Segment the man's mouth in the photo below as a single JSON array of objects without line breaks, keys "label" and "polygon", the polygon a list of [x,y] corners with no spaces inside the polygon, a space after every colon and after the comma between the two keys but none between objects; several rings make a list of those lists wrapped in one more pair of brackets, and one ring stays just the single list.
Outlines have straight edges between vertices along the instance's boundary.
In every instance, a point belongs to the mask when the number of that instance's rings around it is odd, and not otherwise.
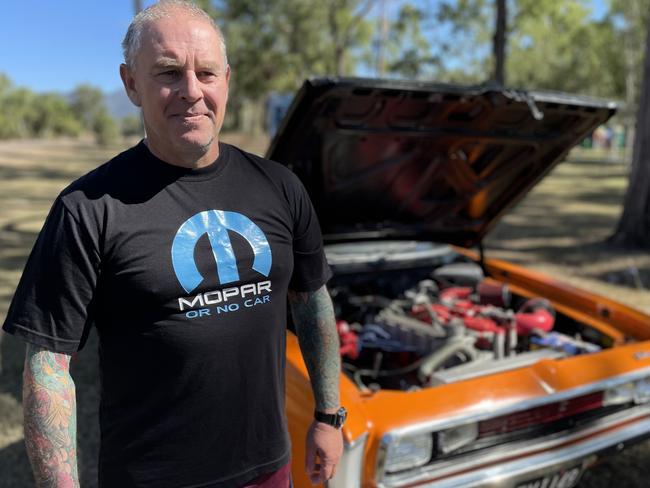
[{"label": "man's mouth", "polygon": [[205,116],[208,114],[200,113],[181,113],[176,115],[176,116],[184,119],[197,119]]}]

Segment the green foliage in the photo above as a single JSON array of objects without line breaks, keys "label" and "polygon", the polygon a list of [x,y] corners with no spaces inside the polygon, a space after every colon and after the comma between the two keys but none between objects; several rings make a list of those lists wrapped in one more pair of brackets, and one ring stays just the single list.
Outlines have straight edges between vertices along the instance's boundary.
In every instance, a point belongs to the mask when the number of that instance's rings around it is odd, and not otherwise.
[{"label": "green foliage", "polygon": [[295,90],[305,78],[316,75],[331,74],[352,74],[360,54],[354,49],[371,43],[371,27],[365,17],[373,3],[373,0],[325,0],[318,2],[311,0],[219,0],[215,1],[204,0],[196,2],[211,13],[222,26],[227,41],[229,62],[232,68],[232,96],[258,100],[269,92]]},{"label": "green foliage", "polygon": [[353,74],[358,60],[366,53],[358,51],[360,46],[370,46],[371,32],[370,24],[364,18],[374,0],[324,0],[317,2],[310,0],[196,0],[198,4],[214,17],[221,26],[227,42],[228,60],[231,67],[231,76],[228,115],[224,123],[227,128],[239,127],[249,131],[256,132],[261,131],[265,98],[269,92],[293,92],[310,76],[330,74]]},{"label": "green foliage", "polygon": [[616,97],[616,83],[608,70],[603,69],[603,58],[611,49],[610,45],[615,45],[612,27],[608,22],[594,22],[586,1],[544,0],[518,0],[508,40],[509,55],[506,62],[509,84],[520,87],[562,90],[570,92],[611,97]]},{"label": "green foliage", "polygon": [[73,94],[71,103],[59,94],[51,93],[37,94],[23,87],[14,87],[6,75],[0,74],[0,139],[60,136],[78,136],[85,128],[92,130],[99,144],[108,144],[115,141],[119,134],[118,126],[108,113],[103,101],[103,96],[99,90],[87,85],[79,86]]},{"label": "green foliage", "polygon": [[48,136],[77,136],[81,133],[82,127],[80,121],[75,117],[73,112],[64,98],[57,94],[47,93],[36,96],[35,100],[34,115],[32,122],[32,134],[37,137]]},{"label": "green foliage", "polygon": [[108,113],[105,109],[101,110],[98,110],[94,115],[92,123],[92,130],[95,136],[95,139],[98,145],[105,146],[116,143],[119,138],[119,129],[117,124],[113,118]]},{"label": "green foliage", "polygon": [[98,144],[104,146],[114,143],[119,136],[119,128],[115,120],[112,119],[108,113],[101,90],[87,84],[83,84],[76,87],[72,94],[70,106],[77,119],[81,121],[85,127],[90,127]]},{"label": "green foliage", "polygon": [[[549,89],[614,98],[630,101],[637,98],[630,94],[631,86],[637,95],[643,56],[643,50],[650,0],[609,0],[609,11],[603,18],[595,19],[591,10],[593,2],[589,0],[508,0],[508,13],[506,47],[506,85],[530,89]],[[451,27],[454,42],[442,41],[443,63],[439,75],[440,81],[465,82],[483,82],[489,80],[493,71],[492,42],[495,26],[495,0],[444,0],[435,14],[437,21]]]},{"label": "green foliage", "polygon": [[99,113],[106,110],[102,93],[99,89],[87,84],[83,84],[76,87],[71,96],[70,106],[77,118],[83,123],[85,127],[91,127]]},{"label": "green foliage", "polygon": [[615,48],[609,50],[606,63],[612,70],[616,70],[617,91],[624,94],[623,100],[627,103],[624,115],[629,118],[633,118],[635,107],[639,104],[639,99],[642,75],[642,68],[645,54],[643,49],[646,39],[647,27],[650,15],[650,0],[610,0],[610,8],[607,20],[613,27],[612,44]]},{"label": "green foliage", "polygon": [[440,58],[431,54],[429,43],[424,34],[422,26],[426,16],[423,10],[409,3],[405,3],[401,7],[395,20],[390,26],[390,31],[386,48],[388,61],[388,72],[411,79],[421,78],[427,73],[440,66]]},{"label": "green foliage", "polygon": [[144,136],[144,128],[142,119],[140,115],[130,115],[122,118],[120,122],[120,130],[121,134],[125,137],[140,136]]},{"label": "green foliage", "polygon": [[52,136],[77,136],[81,130],[81,124],[76,120],[75,116],[64,98],[59,95],[50,93],[42,94],[36,94],[26,88],[14,87],[7,76],[0,74],[0,139]]}]

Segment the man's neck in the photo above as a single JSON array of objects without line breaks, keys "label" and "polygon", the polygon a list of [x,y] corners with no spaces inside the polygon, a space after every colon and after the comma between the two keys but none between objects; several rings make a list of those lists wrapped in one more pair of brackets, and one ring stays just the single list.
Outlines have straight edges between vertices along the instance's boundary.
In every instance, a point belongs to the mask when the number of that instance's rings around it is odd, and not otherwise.
[{"label": "man's neck", "polygon": [[204,147],[197,146],[195,151],[189,151],[182,153],[178,151],[170,152],[161,150],[147,138],[144,139],[144,143],[148,148],[151,153],[159,159],[171,165],[177,166],[190,169],[196,169],[208,166],[215,162],[219,155],[219,146],[218,139],[215,137],[211,142]]}]

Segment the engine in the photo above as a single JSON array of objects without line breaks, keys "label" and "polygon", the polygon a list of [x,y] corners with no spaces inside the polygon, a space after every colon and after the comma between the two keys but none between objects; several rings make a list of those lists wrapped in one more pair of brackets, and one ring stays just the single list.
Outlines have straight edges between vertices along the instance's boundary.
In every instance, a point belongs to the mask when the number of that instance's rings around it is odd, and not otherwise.
[{"label": "engine", "polygon": [[514,299],[506,285],[483,275],[482,268],[472,263],[455,263],[439,267],[424,279],[396,294],[369,292],[370,286],[335,285],[331,290],[337,309],[337,327],[344,371],[362,388],[374,390],[383,388],[407,390],[444,384],[525,366],[543,359],[552,359],[599,351],[601,347],[576,335],[572,336],[556,330],[555,310],[544,298]]}]

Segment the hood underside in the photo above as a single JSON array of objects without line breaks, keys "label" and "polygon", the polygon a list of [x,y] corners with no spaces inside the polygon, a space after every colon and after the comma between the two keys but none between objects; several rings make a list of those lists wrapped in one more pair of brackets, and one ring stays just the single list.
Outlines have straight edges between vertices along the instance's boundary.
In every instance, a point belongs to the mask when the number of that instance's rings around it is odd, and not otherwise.
[{"label": "hood underside", "polygon": [[494,87],[472,87],[389,80],[325,78],[307,80],[296,96],[266,156],[290,167],[302,180],[310,195],[319,217],[325,240],[330,242],[375,239],[424,239],[469,246],[479,242],[507,209],[514,205],[582,139],[616,112],[616,106],[612,102],[551,92],[526,92]]}]

